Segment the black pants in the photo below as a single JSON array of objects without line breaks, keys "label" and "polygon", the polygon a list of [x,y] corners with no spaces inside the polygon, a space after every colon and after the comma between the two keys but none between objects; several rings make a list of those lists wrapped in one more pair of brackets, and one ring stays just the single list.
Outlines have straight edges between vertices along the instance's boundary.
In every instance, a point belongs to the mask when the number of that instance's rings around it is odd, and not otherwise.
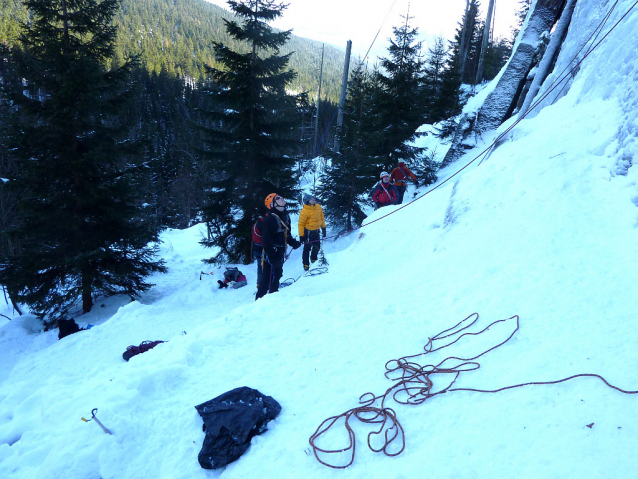
[{"label": "black pants", "polygon": [[397,190],[398,194],[397,200],[395,204],[402,204],[405,192],[406,192],[407,186],[395,186]]},{"label": "black pants", "polygon": [[320,230],[314,230],[308,232],[308,241],[304,245],[302,257],[303,265],[310,265],[310,261],[315,262],[318,257],[318,253],[320,249]]},{"label": "black pants", "polygon": [[257,288],[256,300],[264,296],[268,293],[278,292],[280,280],[283,274],[283,264],[276,264],[273,266],[269,261],[264,251],[260,248],[253,248],[253,256],[257,261]]}]

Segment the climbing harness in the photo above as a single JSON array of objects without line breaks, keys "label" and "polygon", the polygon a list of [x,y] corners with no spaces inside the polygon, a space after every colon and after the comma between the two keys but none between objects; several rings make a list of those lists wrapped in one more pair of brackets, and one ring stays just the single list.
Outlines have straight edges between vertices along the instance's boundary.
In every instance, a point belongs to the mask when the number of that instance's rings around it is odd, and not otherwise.
[{"label": "climbing harness", "polygon": [[[394,410],[385,404],[391,400],[403,405],[418,405],[435,396],[451,392],[464,391],[486,393],[495,393],[524,386],[557,384],[581,377],[594,377],[600,379],[607,386],[624,394],[638,394],[638,391],[626,391],[611,384],[599,374],[584,373],[553,381],[531,382],[513,385],[491,390],[471,388],[453,388],[455,383],[462,373],[479,370],[480,366],[477,360],[491,351],[507,343],[519,329],[520,323],[518,315],[494,322],[478,332],[467,331],[480,319],[478,313],[474,313],[452,327],[437,334],[428,340],[424,347],[425,352],[388,361],[385,366],[385,377],[395,383],[379,396],[369,392],[359,397],[360,406],[351,409],[339,415],[331,417],[323,421],[308,440],[317,460],[322,464],[335,469],[343,469],[348,467],[354,462],[356,439],[351,422],[354,418],[365,424],[375,425],[376,429],[369,433],[367,439],[368,447],[374,452],[382,452],[388,456],[397,456],[404,450],[406,445],[404,431]],[[444,359],[437,364],[421,364],[418,359],[446,348],[455,344],[465,337],[481,335],[501,322],[505,324],[515,322],[513,330],[505,340],[470,358],[451,356]],[[328,449],[318,445],[320,438],[342,419],[349,441],[347,446],[339,449]],[[448,377],[447,385],[435,391],[433,377]],[[348,459],[346,464],[337,465],[328,459],[345,455]],[[438,346],[442,342],[446,343]]]},{"label": "climbing harness", "polygon": [[298,281],[302,277],[308,277],[317,276],[328,272],[328,266],[319,266],[309,270],[303,274],[296,278],[288,278],[280,283],[280,289],[291,285]]},{"label": "climbing harness", "polygon": [[112,433],[100,422],[96,416],[97,410],[99,409],[95,408],[90,412],[92,412],[92,416],[90,420],[89,418],[88,420],[83,417],[80,419],[85,422],[95,421],[101,428],[106,434],[112,435]]}]

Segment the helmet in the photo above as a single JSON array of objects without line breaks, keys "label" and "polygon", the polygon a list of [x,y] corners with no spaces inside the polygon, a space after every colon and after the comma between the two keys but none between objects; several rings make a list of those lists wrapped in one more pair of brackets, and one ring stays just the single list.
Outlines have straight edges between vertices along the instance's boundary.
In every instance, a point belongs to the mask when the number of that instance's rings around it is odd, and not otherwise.
[{"label": "helmet", "polygon": [[266,197],[264,202],[266,207],[269,209],[271,209],[272,204],[274,200],[277,195],[276,193],[271,193]]},{"label": "helmet", "polygon": [[312,195],[308,194],[304,194],[303,197],[303,203],[305,204],[309,204],[309,202],[313,197]]},{"label": "helmet", "polygon": [[385,171],[384,171],[380,174],[380,178],[382,178],[386,176],[391,176]]}]

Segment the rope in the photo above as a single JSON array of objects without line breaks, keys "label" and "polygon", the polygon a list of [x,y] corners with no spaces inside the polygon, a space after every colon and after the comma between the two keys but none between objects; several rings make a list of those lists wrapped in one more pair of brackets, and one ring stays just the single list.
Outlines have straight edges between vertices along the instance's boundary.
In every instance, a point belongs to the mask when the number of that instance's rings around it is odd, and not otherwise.
[{"label": "rope", "polygon": [[302,276],[309,277],[320,275],[328,272],[328,268],[325,266],[319,266],[308,271],[301,275],[296,278],[288,278],[280,283],[280,288],[286,287],[291,285],[298,281]]},{"label": "rope", "polygon": [[[561,74],[562,78],[556,80],[550,85],[551,87],[536,101],[509,127],[501,134],[487,147],[465,165],[443,181],[421,195],[387,214],[380,217],[364,225],[344,231],[335,235],[328,236],[322,239],[336,238],[344,234],[348,234],[363,228],[383,219],[395,213],[421,199],[441,187],[464,170],[481,157],[488,155],[493,148],[537,106],[569,76],[573,73],[592,52],[597,49],[600,45],[617,27],[638,4],[637,0],[621,17],[605,35],[594,45],[586,52],[582,59],[577,62],[565,75]],[[607,22],[608,14],[590,37],[585,44],[587,44],[594,36],[598,36],[600,32],[596,33],[599,28]],[[618,2],[612,6],[612,11]],[[480,165],[485,158],[478,163]],[[583,51],[584,45],[579,52]],[[569,68],[566,67],[563,72]]]},{"label": "rope", "polygon": [[[356,451],[356,437],[350,421],[354,418],[365,424],[373,424],[377,428],[367,435],[368,447],[374,452],[382,452],[387,456],[396,456],[404,451],[406,443],[403,429],[394,410],[385,405],[390,398],[401,405],[418,405],[435,396],[451,392],[466,391],[486,393],[494,393],[525,386],[557,384],[581,377],[596,377],[609,387],[625,394],[638,394],[638,391],[630,391],[619,388],[611,384],[604,378],[597,374],[584,373],[553,381],[530,382],[508,386],[493,390],[469,388],[452,388],[462,373],[479,370],[480,364],[476,360],[508,342],[519,331],[520,324],[519,315],[493,322],[478,332],[467,331],[480,319],[478,313],[473,313],[452,327],[430,338],[424,347],[425,352],[388,361],[385,366],[385,376],[395,383],[381,395],[377,396],[370,392],[363,394],[359,399],[360,406],[351,409],[339,415],[330,417],[323,421],[308,440],[317,460],[323,465],[337,469],[344,469],[353,464]],[[417,359],[451,346],[468,336],[479,336],[497,324],[515,321],[515,327],[506,339],[473,357],[465,358],[450,356],[436,364],[420,364]],[[317,441],[343,418],[348,437],[348,443],[346,447],[335,449],[329,449],[318,446]],[[438,375],[446,375],[450,378],[447,386],[435,391],[433,377]],[[348,459],[345,464],[338,465],[329,461],[328,457],[343,456],[345,452]],[[446,344],[437,347],[436,344],[442,341]]]}]

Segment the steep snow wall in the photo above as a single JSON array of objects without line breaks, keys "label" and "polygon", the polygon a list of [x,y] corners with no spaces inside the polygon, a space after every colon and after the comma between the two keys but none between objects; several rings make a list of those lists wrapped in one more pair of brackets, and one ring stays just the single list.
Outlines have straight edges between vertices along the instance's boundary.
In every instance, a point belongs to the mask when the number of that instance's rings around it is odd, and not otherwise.
[{"label": "steep snow wall", "polygon": [[[532,118],[571,92],[567,101],[582,104],[601,98],[617,104],[623,116],[619,124],[614,144],[609,145],[609,154],[617,158],[617,166],[612,173],[625,174],[638,153],[637,144],[638,121],[636,113],[638,109],[638,41],[638,8],[633,0],[611,1],[579,0],[576,5],[571,24],[554,68],[539,90],[538,99],[552,90],[526,118]],[[555,88],[556,83],[581,60],[583,61],[564,83]],[[589,114],[604,114],[594,111]]]}]

